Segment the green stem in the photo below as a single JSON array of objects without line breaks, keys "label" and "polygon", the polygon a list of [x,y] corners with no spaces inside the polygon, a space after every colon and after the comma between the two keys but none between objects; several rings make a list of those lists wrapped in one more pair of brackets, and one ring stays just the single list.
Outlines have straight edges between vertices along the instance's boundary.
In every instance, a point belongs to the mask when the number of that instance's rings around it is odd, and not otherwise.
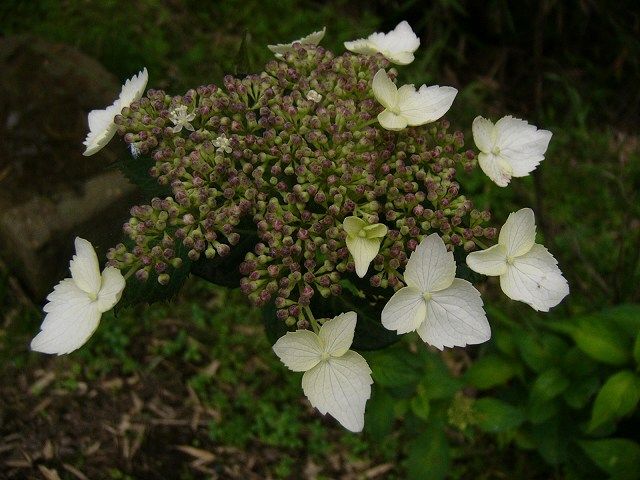
[{"label": "green stem", "polygon": [[361,129],[365,127],[369,126],[378,122],[378,121],[377,117],[375,117],[371,119],[370,120],[359,125],[360,130]]},{"label": "green stem", "polygon": [[488,249],[489,247],[483,242],[477,239],[474,239],[474,242],[484,250]]},{"label": "green stem", "polygon": [[137,271],[140,265],[140,263],[135,263],[137,264],[132,265],[128,271],[123,275],[125,282],[126,282],[131,275]]},{"label": "green stem", "polygon": [[319,330],[320,330],[318,323],[313,314],[309,306],[304,306],[304,310],[307,316],[311,323],[313,330],[316,334],[319,334]]}]

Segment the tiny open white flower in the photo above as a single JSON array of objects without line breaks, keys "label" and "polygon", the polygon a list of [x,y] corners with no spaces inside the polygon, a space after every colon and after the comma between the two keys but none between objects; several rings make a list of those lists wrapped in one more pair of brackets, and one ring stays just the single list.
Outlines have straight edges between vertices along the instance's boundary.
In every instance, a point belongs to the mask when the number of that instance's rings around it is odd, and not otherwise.
[{"label": "tiny open white flower", "polygon": [[553,133],[547,130],[540,130],[526,121],[509,116],[504,117],[497,121],[495,125],[488,119],[478,116],[473,120],[472,129],[474,141],[480,152],[478,157],[479,165],[487,176],[499,186],[504,187],[508,185],[512,177],[524,177],[534,170],[543,159]]},{"label": "tiny open white flower", "polygon": [[347,234],[346,241],[346,245],[354,260],[356,273],[361,279],[365,275],[372,260],[375,258],[379,251],[382,239],[387,234],[388,228],[384,225],[379,223],[375,224],[369,224],[360,218],[353,216],[344,218],[343,227]]},{"label": "tiny open white flower", "polygon": [[216,148],[218,153],[231,153],[232,151],[230,139],[225,136],[227,135],[223,133],[213,141],[213,144]]},{"label": "tiny open white flower", "polygon": [[194,120],[196,116],[196,112],[188,113],[188,109],[186,105],[181,105],[170,112],[169,119],[174,123],[174,127],[172,129],[173,133],[178,133],[184,128],[190,131],[194,131],[195,130],[193,126],[190,122]]},{"label": "tiny open white flower", "polygon": [[386,108],[377,117],[382,127],[389,130],[399,131],[408,126],[416,126],[425,124],[439,119],[450,109],[458,90],[452,87],[428,86],[422,85],[417,93],[413,84],[404,85],[398,89],[388,76],[384,69],[380,69],[373,78],[372,87],[375,98]]},{"label": "tiny open white flower", "polygon": [[547,311],[558,304],[569,292],[568,284],[561,272],[554,257],[544,246],[535,243],[536,230],[534,213],[531,209],[525,208],[510,214],[500,232],[498,244],[485,250],[471,253],[467,256],[467,264],[474,271],[489,276],[499,276],[502,290],[509,298],[526,303],[536,310]]},{"label": "tiny open white flower", "polygon": [[31,350],[60,355],[70,353],[84,344],[97,328],[102,314],[112,308],[119,300],[125,285],[124,277],[116,267],[107,267],[100,273],[97,255],[91,243],[76,236],[75,243],[76,252],[70,263],[71,277],[61,281],[47,298],[48,302],[43,309],[46,314],[39,333],[31,342]]},{"label": "tiny open white flower", "polygon": [[118,99],[115,100],[113,104],[104,109],[91,111],[88,116],[89,132],[83,144],[87,147],[82,155],[88,156],[93,155],[107,145],[115,133],[117,128],[114,122],[115,115],[119,115],[123,108],[130,106],[133,101],[139,100],[142,96],[148,80],[148,73],[145,67],[141,72],[126,81],[122,88]]},{"label": "tiny open white flower", "polygon": [[382,310],[382,323],[388,330],[395,330],[400,334],[417,331],[423,341],[441,350],[445,347],[462,346],[481,343],[489,340],[491,333],[479,292],[468,281],[455,278],[456,266],[452,253],[448,252],[442,239],[435,233],[425,238],[411,255],[407,264],[404,275],[406,286],[397,291]]},{"label": "tiny open white flower", "polygon": [[290,43],[283,44],[267,45],[268,49],[272,51],[275,54],[276,58],[282,58],[285,53],[289,52],[294,51],[293,44],[298,43],[305,45],[318,45],[323,38],[326,32],[326,27],[323,27],[323,29],[312,33],[300,39],[294,41]]},{"label": "tiny open white flower", "polygon": [[310,90],[306,95],[307,100],[313,101],[314,103],[318,103],[322,100],[322,95],[318,93],[318,92],[314,90]]},{"label": "tiny open white flower", "polygon": [[371,371],[365,359],[357,353],[349,349],[352,343],[357,319],[356,312],[347,312],[325,322],[321,327],[318,335],[308,330],[299,330],[287,333],[274,344],[273,350],[283,363],[292,371],[303,372],[302,383],[303,390],[311,404],[323,414],[329,413],[347,429],[354,432],[362,431],[364,424],[364,415],[366,402],[370,397],[372,380]]},{"label": "tiny open white flower", "polygon": [[420,40],[406,21],[402,21],[391,31],[385,34],[377,32],[372,34],[367,39],[360,39],[343,43],[346,49],[355,53],[372,55],[378,53],[380,53],[388,59],[392,63],[400,65],[406,65],[410,63],[414,60],[414,53],[420,44]]}]

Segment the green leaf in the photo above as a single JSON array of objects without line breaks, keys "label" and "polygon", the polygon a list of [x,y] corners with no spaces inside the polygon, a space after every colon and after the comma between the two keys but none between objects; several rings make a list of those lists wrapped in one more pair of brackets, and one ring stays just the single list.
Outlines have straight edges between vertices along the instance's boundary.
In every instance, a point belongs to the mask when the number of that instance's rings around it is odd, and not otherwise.
[{"label": "green leaf", "polygon": [[418,351],[418,360],[424,368],[419,385],[423,387],[425,394],[430,400],[439,399],[451,399],[457,391],[464,387],[464,382],[459,378],[454,377],[443,361],[440,355],[427,349],[420,348]]},{"label": "green leaf", "polygon": [[567,343],[558,336],[550,334],[541,334],[533,332],[524,332],[523,330],[522,334],[517,336],[516,339],[520,353],[525,363],[533,370],[538,373],[557,365],[561,359],[561,355],[565,352],[568,347]]},{"label": "green leaf", "polygon": [[612,375],[605,383],[602,387],[595,400],[592,411],[591,419],[588,427],[591,432],[606,424],[617,420],[633,411],[640,399],[640,377],[631,371],[625,370]]},{"label": "green leaf", "polygon": [[493,339],[499,351],[508,356],[515,356],[517,352],[517,344],[515,338],[514,332],[512,330],[504,329],[496,329],[493,333]]},{"label": "green leaf", "polygon": [[559,402],[554,402],[534,401],[529,403],[527,413],[528,420],[533,424],[540,424],[551,420],[554,416],[558,415],[559,409]]},{"label": "green leaf", "polygon": [[586,405],[599,389],[600,385],[598,377],[594,376],[592,377],[588,377],[572,382],[570,388],[566,389],[563,394],[563,398],[570,407],[577,410],[582,408]]},{"label": "green leaf", "polygon": [[180,242],[175,250],[176,257],[182,258],[183,263],[180,269],[171,269],[167,272],[170,276],[169,282],[165,285],[161,285],[157,280],[158,276],[152,270],[146,282],[141,282],[136,278],[135,274],[130,276],[126,282],[126,286],[121,299],[116,306],[115,311],[118,312],[123,308],[142,303],[150,304],[157,301],[170,300],[178,293],[190,273],[191,262],[187,255],[187,251]]},{"label": "green leaf", "polygon": [[339,296],[333,296],[328,299],[321,298],[318,294],[314,297],[311,309],[317,318],[325,316],[330,318],[341,312],[355,311],[358,317],[352,349],[362,351],[381,349],[397,342],[401,338],[397,333],[384,328],[381,323],[382,302],[372,303],[366,300],[354,297],[345,292]]},{"label": "green leaf", "polygon": [[234,68],[234,74],[237,76],[244,76],[249,74],[253,72],[249,46],[250,42],[250,36],[249,31],[245,29],[243,33],[242,40],[237,54],[235,67]]},{"label": "green leaf", "polygon": [[495,433],[514,429],[524,422],[525,416],[522,410],[498,399],[487,397],[476,401],[474,405],[474,410],[476,418],[476,423],[481,430],[490,433]]},{"label": "green leaf", "polygon": [[557,414],[558,408],[557,402],[552,400],[566,390],[570,383],[568,379],[563,375],[559,369],[554,368],[546,371],[539,375],[531,387],[528,409],[528,414],[529,418],[532,423],[541,423],[547,421],[553,416]]},{"label": "green leaf", "polygon": [[640,305],[630,304],[625,304],[606,309],[598,314],[606,320],[616,324],[619,329],[627,333],[630,337],[635,337],[638,331],[640,331]]},{"label": "green leaf", "polygon": [[636,363],[636,364],[640,365],[640,331],[639,331],[634,344],[633,351],[633,356]]},{"label": "green leaf", "polygon": [[420,372],[414,356],[402,348],[390,348],[382,351],[368,352],[366,358],[372,370],[372,374],[374,381],[385,387],[405,387],[409,386],[413,389],[420,377]]},{"label": "green leaf", "polygon": [[637,443],[628,439],[618,438],[610,438],[601,440],[590,440],[578,442],[580,446],[591,460],[606,473],[617,480],[635,480],[640,479],[640,445]]},{"label": "green leaf", "polygon": [[561,424],[561,418],[555,416],[547,422],[532,426],[532,435],[538,451],[545,460],[552,465],[557,465],[565,460],[567,456],[567,448],[569,439],[573,437],[566,430],[567,425]]},{"label": "green leaf", "polygon": [[513,362],[498,355],[487,355],[474,363],[465,374],[465,378],[467,382],[479,389],[488,389],[499,385],[506,384],[516,373],[516,367]]},{"label": "green leaf", "polygon": [[559,369],[555,368],[546,371],[539,375],[532,386],[531,393],[531,398],[536,401],[548,401],[556,397],[566,390],[570,383],[569,381],[562,373]]},{"label": "green leaf", "polygon": [[430,428],[425,430],[423,434],[418,437],[410,444],[407,458],[404,463],[407,473],[407,480],[441,480],[447,477],[450,469],[450,455],[448,443],[443,430],[439,428]]},{"label": "green leaf", "polygon": [[572,333],[572,336],[578,347],[591,357],[603,363],[618,366],[626,364],[630,359],[630,339],[618,330],[615,325],[603,319],[603,317],[594,315],[580,318]]},{"label": "green leaf", "polygon": [[411,409],[415,415],[423,420],[427,421],[429,417],[430,409],[431,411],[429,398],[426,394],[426,391],[424,385],[420,384],[417,389],[416,395],[411,400]]},{"label": "green leaf", "polygon": [[384,389],[374,383],[371,398],[368,402],[365,414],[365,428],[370,437],[379,440],[391,433],[392,428],[395,417],[395,399]]},{"label": "green leaf", "polygon": [[152,177],[149,173],[150,168],[155,166],[156,162],[152,157],[146,156],[139,156],[137,159],[130,156],[112,164],[110,167],[119,169],[129,181],[138,187],[147,199],[154,197],[164,198],[171,195],[171,190],[168,186],[159,184],[156,178]]},{"label": "green leaf", "polygon": [[584,353],[581,349],[576,346],[572,346],[566,353],[562,361],[562,367],[563,371],[568,372],[571,377],[581,377],[592,376],[599,364],[593,359]]},{"label": "green leaf", "polygon": [[[204,255],[196,262],[192,264],[191,269],[192,273],[212,283],[229,288],[239,288],[241,275],[239,271],[240,263],[244,261],[246,254],[254,249],[254,247],[257,242],[257,235],[253,234],[242,234],[238,244],[233,246],[227,256],[223,257],[217,255],[211,259],[207,259]],[[237,227],[237,231],[254,231],[255,225],[250,221],[243,221]]]}]

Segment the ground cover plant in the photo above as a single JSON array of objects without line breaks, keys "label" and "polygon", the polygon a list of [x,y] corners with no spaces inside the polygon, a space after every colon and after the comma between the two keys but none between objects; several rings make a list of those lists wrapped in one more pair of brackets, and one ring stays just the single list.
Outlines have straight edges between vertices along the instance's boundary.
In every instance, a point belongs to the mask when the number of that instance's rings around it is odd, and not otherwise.
[{"label": "ground cover plant", "polygon": [[[536,123],[552,130],[561,140],[546,155],[554,160],[554,171],[545,163],[533,181],[526,180],[509,193],[488,185],[482,173],[461,174],[459,180],[476,204],[488,207],[503,218],[524,204],[535,204],[545,242],[559,259],[573,289],[569,305],[559,307],[549,319],[499,299],[497,282],[480,289],[494,304],[487,312],[494,338],[478,350],[455,350],[439,355],[426,349],[416,337],[408,337],[390,349],[362,354],[372,368],[373,393],[367,407],[364,438],[342,435],[338,446],[353,454],[331,471],[328,451],[310,452],[314,463],[329,477],[362,474],[422,478],[427,471],[433,478],[444,477],[516,476],[520,478],[547,478],[552,473],[560,478],[600,478],[607,473],[614,478],[636,478],[638,451],[631,432],[637,420],[637,347],[638,321],[637,258],[638,212],[633,183],[637,176],[637,140],[622,128],[596,129],[584,118],[586,100],[567,86],[567,95],[558,94],[558,106],[571,97],[576,117],[560,121],[553,103],[537,114]],[[75,364],[82,382],[107,375],[113,356],[120,370],[133,372],[145,369],[125,328],[128,314],[122,312],[123,320],[103,319],[102,325],[115,325],[91,341],[84,359]],[[292,453],[308,442],[286,428],[297,423],[283,420],[297,417],[303,435],[327,435],[328,421],[315,431],[293,408],[279,418],[268,410],[279,402],[267,395],[261,405],[267,410],[257,418],[283,421],[279,424],[249,430],[245,438]],[[179,333],[159,355],[177,364],[175,372],[199,364],[198,350],[210,348],[217,340],[203,336],[204,341]],[[202,380],[189,379],[199,398],[223,408],[227,401],[207,387],[206,373]],[[475,85],[459,93],[474,107],[495,97],[495,90]],[[242,452],[247,446],[239,435],[209,432],[199,441],[231,443]],[[584,196],[580,186],[597,174],[603,176],[603,188]],[[283,375],[280,380],[288,384],[289,399],[299,399],[299,378]],[[153,332],[153,320],[169,314],[164,309],[146,312],[144,331]],[[283,465],[260,465],[277,477],[296,476]],[[13,320],[6,323],[13,338],[26,338],[25,329]],[[227,462],[206,462],[205,450],[179,450],[183,456],[198,452],[201,467],[208,463],[223,465]],[[114,474],[144,475],[125,463],[114,468]],[[377,447],[375,439],[387,434],[391,452]],[[177,331],[185,328],[182,319],[190,315],[176,304],[180,319]],[[470,124],[477,109],[457,113]],[[48,466],[46,452],[29,465]],[[137,453],[146,436],[127,431],[123,437],[140,438]],[[264,386],[250,391],[246,398],[260,397]],[[182,301],[197,298],[188,287]],[[232,429],[233,422],[221,421],[221,430]],[[241,299],[206,290],[213,297]],[[496,112],[507,113],[502,105],[490,105]],[[289,469],[302,465],[298,460],[289,460]],[[61,389],[73,390],[76,377]],[[622,307],[601,310],[615,303],[627,303]],[[199,322],[195,306],[189,319]],[[59,464],[51,464],[60,471],[73,476]],[[283,428],[281,437],[268,434]],[[572,127],[570,133],[562,129],[563,123]],[[496,457],[494,461],[487,460],[487,451]],[[78,459],[66,465],[82,466]],[[21,368],[20,360],[13,360],[15,368]],[[246,427],[238,426],[238,432],[247,432]],[[39,322],[31,316],[30,326]],[[605,217],[601,212],[617,212]],[[630,226],[622,236],[623,225]],[[582,181],[567,182],[568,177]],[[21,305],[14,311],[25,312]]]}]

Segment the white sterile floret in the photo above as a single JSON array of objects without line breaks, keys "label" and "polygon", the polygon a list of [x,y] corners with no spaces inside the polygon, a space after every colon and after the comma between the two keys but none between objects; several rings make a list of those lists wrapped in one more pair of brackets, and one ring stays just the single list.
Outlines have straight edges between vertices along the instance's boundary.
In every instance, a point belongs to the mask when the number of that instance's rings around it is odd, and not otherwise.
[{"label": "white sterile floret", "polygon": [[375,224],[369,224],[360,218],[353,216],[344,218],[343,227],[347,234],[346,239],[346,245],[354,260],[356,273],[361,279],[365,275],[372,260],[375,258],[379,251],[382,239],[387,234],[388,228],[384,225],[379,223]]},{"label": "white sterile floret", "polygon": [[130,106],[133,101],[139,100],[142,96],[148,80],[148,73],[145,67],[141,72],[126,81],[122,88],[118,99],[115,100],[113,104],[104,109],[91,111],[88,116],[89,132],[83,144],[87,147],[82,155],[88,156],[93,155],[104,147],[113,137],[117,128],[114,122],[115,115],[119,115],[123,108]]},{"label": "white sterile floret", "polygon": [[323,38],[326,32],[326,27],[323,27],[323,29],[312,33],[300,39],[294,41],[290,43],[283,44],[267,45],[268,49],[272,51],[275,54],[276,58],[282,58],[285,53],[289,52],[294,51],[293,45],[296,43],[300,43],[302,45],[318,45]]},{"label": "white sterile floret", "polygon": [[231,153],[232,149],[230,145],[231,143],[230,139],[225,136],[227,135],[223,133],[213,141],[213,145],[215,146],[218,153]]},{"label": "white sterile floret", "polygon": [[416,126],[425,124],[439,119],[450,109],[458,90],[452,87],[428,86],[422,85],[417,92],[413,84],[403,85],[399,90],[388,76],[384,69],[380,69],[373,78],[372,87],[375,98],[386,108],[377,117],[382,127],[389,130],[399,131],[408,126]]},{"label": "white sterile floret", "polygon": [[344,427],[353,432],[360,432],[363,428],[366,401],[370,398],[372,380],[371,371],[365,359],[357,353],[349,349],[352,343],[357,319],[356,312],[347,312],[325,322],[317,335],[309,330],[299,330],[287,333],[274,344],[273,350],[283,363],[292,371],[303,372],[302,383],[303,390],[313,407],[317,408],[323,415],[328,413],[341,423]]},{"label": "white sterile floret", "polygon": [[569,292],[568,284],[561,272],[554,257],[544,246],[535,243],[536,230],[534,213],[531,209],[525,208],[510,214],[500,232],[498,244],[485,250],[471,253],[467,256],[467,264],[473,271],[489,276],[499,276],[502,290],[511,299],[526,303],[536,310],[547,311],[558,304]]},{"label": "white sterile floret", "polygon": [[194,131],[195,130],[193,126],[190,122],[194,120],[196,116],[196,112],[188,113],[188,109],[186,105],[181,105],[170,112],[169,119],[175,124],[172,128],[173,133],[178,133],[184,128],[190,131]]},{"label": "white sterile floret", "polygon": [[97,328],[102,314],[112,308],[119,300],[125,285],[124,277],[116,267],[107,267],[100,273],[98,259],[93,246],[86,240],[76,237],[75,242],[76,253],[70,263],[71,277],[61,281],[47,298],[48,302],[43,309],[46,315],[41,326],[41,332],[31,341],[31,350],[59,355],[70,353],[84,344]]},{"label": "white sterile floret", "polygon": [[407,286],[398,290],[384,307],[382,313],[382,323],[388,330],[395,330],[400,334],[417,331],[423,341],[441,350],[445,347],[462,346],[481,343],[490,339],[491,332],[479,293],[470,282],[455,277],[456,265],[452,253],[448,252],[442,239],[435,233],[423,239],[409,259],[403,276]]},{"label": "white sterile floret", "polygon": [[372,55],[379,52],[391,62],[400,65],[406,65],[410,63],[414,60],[414,53],[420,44],[420,40],[406,21],[402,21],[391,31],[387,33],[373,33],[368,38],[351,41],[344,43],[346,49],[355,53]]},{"label": "white sterile floret", "polygon": [[534,170],[543,159],[553,133],[547,130],[540,130],[526,121],[509,116],[504,117],[497,121],[495,125],[488,119],[479,116],[474,119],[472,126],[474,141],[480,152],[478,157],[479,165],[487,176],[499,186],[504,187],[508,185],[512,177],[524,177]]}]

